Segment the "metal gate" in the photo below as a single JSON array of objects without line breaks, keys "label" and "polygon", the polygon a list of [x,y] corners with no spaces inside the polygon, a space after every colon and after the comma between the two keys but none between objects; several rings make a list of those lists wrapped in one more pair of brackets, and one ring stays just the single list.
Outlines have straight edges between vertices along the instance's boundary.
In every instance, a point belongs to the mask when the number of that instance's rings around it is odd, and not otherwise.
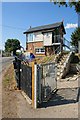
[{"label": "metal gate", "polygon": [[41,78],[42,82],[42,99],[43,101],[49,99],[50,96],[52,92],[54,92],[57,88],[56,74],[57,72],[56,73],[57,67],[56,69],[55,63],[49,63],[47,64],[43,64],[42,67],[42,74]]},{"label": "metal gate", "polygon": [[57,90],[57,73],[56,75],[57,71],[57,67],[55,63],[49,63],[45,64],[37,65],[37,99],[39,103],[40,101],[40,103],[44,101],[47,101],[50,97],[52,93],[56,90]]}]

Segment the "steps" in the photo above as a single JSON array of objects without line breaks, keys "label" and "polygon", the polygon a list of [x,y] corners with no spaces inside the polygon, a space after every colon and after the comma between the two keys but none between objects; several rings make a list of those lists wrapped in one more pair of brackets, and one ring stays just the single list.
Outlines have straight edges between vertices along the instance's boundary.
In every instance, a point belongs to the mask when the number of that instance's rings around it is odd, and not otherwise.
[{"label": "steps", "polygon": [[69,54],[62,54],[62,55],[58,61],[57,64],[57,80],[60,80],[63,73],[64,65],[65,62]]}]

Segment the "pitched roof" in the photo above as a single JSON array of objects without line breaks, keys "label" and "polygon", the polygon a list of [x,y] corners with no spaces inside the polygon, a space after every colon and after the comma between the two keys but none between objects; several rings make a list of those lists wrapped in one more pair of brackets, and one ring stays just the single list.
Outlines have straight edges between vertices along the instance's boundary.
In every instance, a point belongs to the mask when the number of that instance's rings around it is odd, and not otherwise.
[{"label": "pitched roof", "polygon": [[57,23],[45,25],[36,27],[30,28],[25,32],[24,33],[24,34],[34,32],[40,31],[54,29],[52,28],[57,28],[61,26],[63,27],[63,30],[65,34],[65,30],[64,27],[63,22],[57,22]]}]

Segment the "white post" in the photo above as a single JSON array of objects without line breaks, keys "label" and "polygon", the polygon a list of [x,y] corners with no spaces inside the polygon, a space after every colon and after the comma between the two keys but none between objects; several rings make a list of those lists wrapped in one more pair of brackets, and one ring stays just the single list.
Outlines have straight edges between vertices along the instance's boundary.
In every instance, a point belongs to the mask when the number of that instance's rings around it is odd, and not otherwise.
[{"label": "white post", "polygon": [[80,12],[78,12],[78,27],[80,27]]},{"label": "white post", "polygon": [[38,78],[39,76],[38,81],[39,86],[38,90],[39,94],[38,92],[39,97],[39,101],[41,104],[41,66],[39,64],[39,74]]},{"label": "white post", "polygon": [[80,55],[80,41],[78,41],[78,52]]},{"label": "white post", "polygon": [[36,110],[37,106],[37,65],[35,63],[34,68],[34,107]]},{"label": "white post", "polygon": [[62,52],[62,47],[61,49],[62,46],[60,42],[60,52]]},{"label": "white post", "polygon": [[[78,12],[78,27],[80,27],[80,12]],[[78,52],[80,55],[80,39],[78,42]]]}]

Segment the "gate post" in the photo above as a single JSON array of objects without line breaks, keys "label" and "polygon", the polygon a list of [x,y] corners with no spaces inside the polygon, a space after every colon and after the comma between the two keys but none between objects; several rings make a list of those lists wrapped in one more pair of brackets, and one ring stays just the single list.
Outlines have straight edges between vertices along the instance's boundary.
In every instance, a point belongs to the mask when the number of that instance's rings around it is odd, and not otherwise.
[{"label": "gate post", "polygon": [[37,64],[35,64],[34,67],[34,107],[36,110],[37,106]]},{"label": "gate post", "polygon": [[18,64],[19,70],[19,91],[21,88],[21,62],[22,61],[18,60]]},{"label": "gate post", "polygon": [[34,62],[32,62],[32,104],[33,108],[35,108],[36,110],[37,106],[37,64],[34,64]]},{"label": "gate post", "polygon": [[34,62],[32,62],[32,107],[34,107]]}]

